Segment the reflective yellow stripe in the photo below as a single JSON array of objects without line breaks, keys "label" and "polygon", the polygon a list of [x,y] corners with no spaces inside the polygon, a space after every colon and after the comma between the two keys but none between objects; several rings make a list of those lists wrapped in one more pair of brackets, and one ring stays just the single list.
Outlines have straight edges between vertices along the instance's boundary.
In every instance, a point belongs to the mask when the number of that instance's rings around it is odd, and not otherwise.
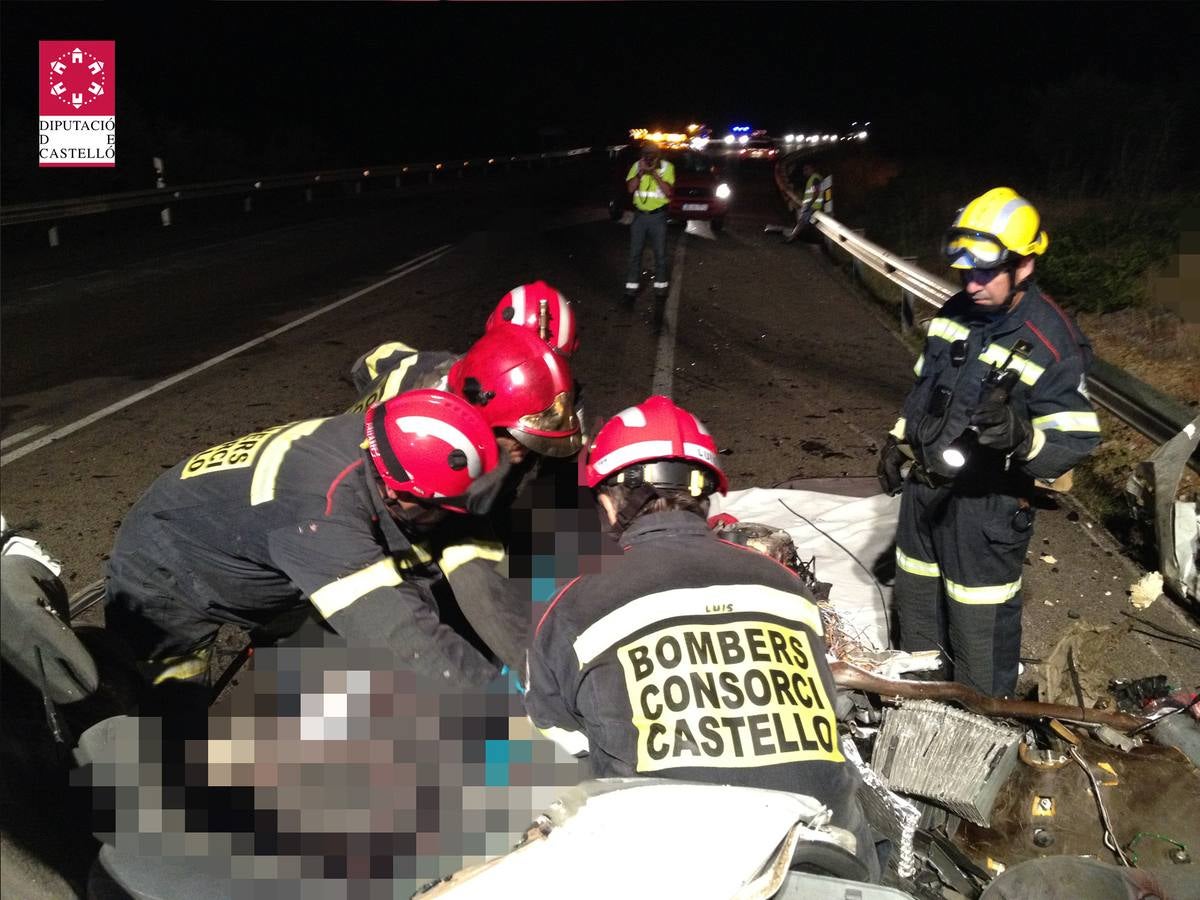
[{"label": "reflective yellow stripe", "polygon": [[924,363],[925,362],[923,352],[918,358],[914,366],[914,375],[918,377],[920,376],[923,370]]},{"label": "reflective yellow stripe", "polygon": [[944,583],[947,595],[952,599],[961,603],[973,605],[993,605],[1003,603],[1015,596],[1020,590],[1022,582],[1020,578],[1013,582],[1007,584],[969,587],[944,579]]},{"label": "reflective yellow stripe", "polygon": [[503,545],[498,542],[482,541],[450,545],[442,551],[439,561],[443,574],[447,576],[463,565],[475,559],[482,559],[495,562],[503,560],[505,556]]},{"label": "reflective yellow stripe", "polygon": [[383,381],[381,386],[377,387],[350,407],[348,412],[365,412],[367,408],[377,403],[384,402],[396,396],[401,393],[402,381],[406,373],[417,362],[417,355],[415,354],[403,360],[396,369],[392,370]]},{"label": "reflective yellow stripe", "polygon": [[418,545],[414,545],[401,553],[396,553],[394,559],[399,569],[404,570],[410,569],[417,565],[430,563],[433,559],[432,555],[424,546]]},{"label": "reflective yellow stripe", "polygon": [[[1014,356],[1006,367],[1017,372],[1022,382],[1030,386],[1034,385],[1044,373],[1044,368],[1028,360]],[[993,366],[1003,366],[1011,353],[1009,349],[997,344],[991,344],[984,352],[980,354],[979,359]]]},{"label": "reflective yellow stripe", "polygon": [[1041,451],[1044,446],[1046,440],[1043,432],[1035,428],[1033,435],[1030,451],[1024,458],[1025,461],[1029,461],[1035,458]]},{"label": "reflective yellow stripe", "polygon": [[906,418],[902,417],[897,420],[897,421],[889,433],[900,441],[903,441],[905,437],[906,423]]},{"label": "reflective yellow stripe", "polygon": [[966,340],[969,336],[969,329],[946,318],[936,317],[930,321],[928,329],[928,338],[940,338],[950,342],[957,340]]},{"label": "reflective yellow stripe", "polygon": [[206,647],[191,654],[177,657],[169,657],[156,663],[165,667],[153,679],[152,684],[156,686],[168,681],[177,680],[188,680],[196,678],[207,673],[209,667],[212,652],[211,647]]},{"label": "reflective yellow stripe", "polygon": [[1036,429],[1045,430],[1058,430],[1062,431],[1100,433],[1100,425],[1097,415],[1093,412],[1074,412],[1068,411],[1032,418],[1032,424]]},{"label": "reflective yellow stripe", "polygon": [[314,419],[291,426],[273,438],[267,446],[255,468],[250,491],[250,502],[252,506],[274,500],[277,477],[284,458],[294,441],[312,434],[326,419]]},{"label": "reflective yellow stripe", "polygon": [[940,569],[937,563],[923,561],[907,556],[898,546],[895,551],[897,567],[912,575],[936,578],[940,576]]},{"label": "reflective yellow stripe", "polygon": [[378,376],[377,365],[381,359],[393,354],[401,352],[416,353],[414,349],[401,342],[389,342],[381,345],[371,352],[363,359],[370,379],[374,380]]},{"label": "reflective yellow stripe", "polygon": [[344,609],[362,597],[377,589],[399,585],[402,580],[393,560],[389,558],[379,561],[366,568],[326,585],[311,594],[311,601],[323,617],[327,618]]},{"label": "reflective yellow stripe", "polygon": [[573,646],[581,669],[607,649],[642,629],[673,618],[705,615],[707,610],[732,601],[734,609],[744,617],[762,613],[807,626],[818,635],[824,634],[819,611],[814,603],[797,594],[763,585],[733,584],[706,587],[673,589],[639,597],[600,618],[575,639]]}]

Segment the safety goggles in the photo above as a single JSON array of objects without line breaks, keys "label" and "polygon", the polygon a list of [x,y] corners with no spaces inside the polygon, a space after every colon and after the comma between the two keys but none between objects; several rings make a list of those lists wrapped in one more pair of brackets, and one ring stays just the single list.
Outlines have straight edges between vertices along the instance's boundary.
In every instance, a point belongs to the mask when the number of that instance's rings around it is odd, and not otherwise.
[{"label": "safety goggles", "polygon": [[952,268],[985,270],[999,268],[1007,262],[1011,254],[998,237],[987,232],[962,228],[951,228],[946,233],[943,244],[943,252]]}]

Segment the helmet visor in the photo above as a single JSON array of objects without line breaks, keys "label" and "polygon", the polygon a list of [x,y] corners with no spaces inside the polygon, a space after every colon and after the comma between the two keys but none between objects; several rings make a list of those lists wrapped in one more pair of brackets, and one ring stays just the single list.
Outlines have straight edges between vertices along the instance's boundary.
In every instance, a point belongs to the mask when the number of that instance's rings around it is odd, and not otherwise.
[{"label": "helmet visor", "polygon": [[548,456],[565,457],[576,453],[582,447],[582,437],[580,425],[574,409],[572,392],[564,391],[557,394],[550,406],[538,413],[521,417],[509,430],[513,437],[532,451]]},{"label": "helmet visor", "polygon": [[944,242],[943,251],[952,269],[992,269],[1003,265],[1009,257],[1009,251],[997,236],[988,233],[971,229],[953,228],[947,232]]}]

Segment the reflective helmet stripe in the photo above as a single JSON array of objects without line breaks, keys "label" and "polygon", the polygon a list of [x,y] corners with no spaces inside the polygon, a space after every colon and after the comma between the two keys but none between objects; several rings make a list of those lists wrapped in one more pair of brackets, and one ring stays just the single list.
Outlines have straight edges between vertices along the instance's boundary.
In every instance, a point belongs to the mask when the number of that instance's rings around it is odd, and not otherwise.
[{"label": "reflective helmet stripe", "polygon": [[570,305],[562,295],[558,293],[557,297],[558,317],[558,339],[557,346],[561,349],[570,349],[568,345],[568,336],[574,333],[573,314]]},{"label": "reflective helmet stripe", "polygon": [[643,410],[635,406],[621,411],[615,416],[624,424],[629,427],[645,427],[647,423]]},{"label": "reflective helmet stripe", "polygon": [[514,313],[512,321],[517,324],[523,323],[525,318],[525,286],[521,285],[513,289],[510,293],[510,297],[512,308]]},{"label": "reflective helmet stripe", "polygon": [[466,435],[456,427],[441,420],[426,416],[403,416],[396,419],[396,424],[400,431],[422,435],[432,435],[464,453],[468,461],[467,470],[472,479],[482,474],[482,460],[477,449]]},{"label": "reflective helmet stripe", "polygon": [[592,466],[599,475],[604,476],[634,461],[661,458],[669,458],[675,454],[675,448],[673,442],[669,440],[652,440],[634,443],[618,448],[595,462]]}]

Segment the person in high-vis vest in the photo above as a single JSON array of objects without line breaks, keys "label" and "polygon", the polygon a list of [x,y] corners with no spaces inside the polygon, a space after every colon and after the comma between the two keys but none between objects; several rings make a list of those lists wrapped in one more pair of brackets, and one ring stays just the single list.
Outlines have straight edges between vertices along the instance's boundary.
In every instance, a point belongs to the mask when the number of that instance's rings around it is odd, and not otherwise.
[{"label": "person in high-vis vest", "polygon": [[[1034,281],[1035,261],[1049,246],[1036,208],[1009,188],[996,188],[971,201],[957,216],[943,247],[950,266],[959,272],[962,287],[930,322],[924,348],[915,366],[916,382],[880,455],[880,485],[888,494],[903,490],[896,544],[895,602],[899,613],[901,649],[912,651],[942,649],[948,655],[954,680],[991,696],[1011,695],[1016,688],[1021,638],[1022,570],[1034,520],[1034,485],[1054,483],[1100,444],[1100,424],[1086,392],[1086,374],[1092,358],[1091,345],[1072,320]],[[907,477],[901,471],[912,460]]]},{"label": "person in high-vis vest", "polygon": [[728,491],[714,439],[695,416],[661,395],[618,413],[597,434],[586,461],[585,482],[595,493],[605,523],[625,552],[612,566],[572,581],[555,597],[536,627],[529,653],[525,705],[532,724],[570,753],[588,755],[593,777],[659,777],[797,792],[812,796],[830,808],[833,823],[855,833],[862,878],[878,877],[879,860],[855,796],[860,776],[843,754],[834,707],[836,690],[828,664],[818,607],[795,573],[759,551],[720,540],[706,524],[710,495]]},{"label": "person in high-vis vest", "polygon": [[640,287],[642,258],[647,235],[650,239],[655,262],[653,286],[656,296],[664,297],[669,288],[669,268],[666,245],[668,207],[674,190],[675,172],[673,164],[662,157],[659,147],[652,142],[643,142],[639,160],[632,165],[626,177],[626,188],[632,196],[635,210],[630,232],[630,242],[624,291],[626,299],[633,301]]},{"label": "person in high-vis vest", "polygon": [[[108,563],[105,624],[130,646],[148,681],[205,685],[213,642],[224,623],[252,632],[310,607],[351,644],[383,647],[395,655],[396,665],[451,685],[482,685],[497,675],[504,660],[469,623],[487,622],[492,608],[512,588],[496,570],[502,548],[472,536],[473,517],[464,514],[472,485],[496,467],[499,453],[491,428],[479,411],[461,398],[438,390],[416,390],[355,413],[261,429],[195,454],[158,478],[124,518]],[[514,651],[523,661],[525,641]]]},{"label": "person in high-vis vest", "polygon": [[824,207],[824,195],[822,189],[823,177],[811,162],[804,162],[801,168],[803,184],[799,207],[795,211],[796,221],[794,226],[785,233],[785,242],[789,243],[795,240],[810,223],[814,213],[822,211]]}]

